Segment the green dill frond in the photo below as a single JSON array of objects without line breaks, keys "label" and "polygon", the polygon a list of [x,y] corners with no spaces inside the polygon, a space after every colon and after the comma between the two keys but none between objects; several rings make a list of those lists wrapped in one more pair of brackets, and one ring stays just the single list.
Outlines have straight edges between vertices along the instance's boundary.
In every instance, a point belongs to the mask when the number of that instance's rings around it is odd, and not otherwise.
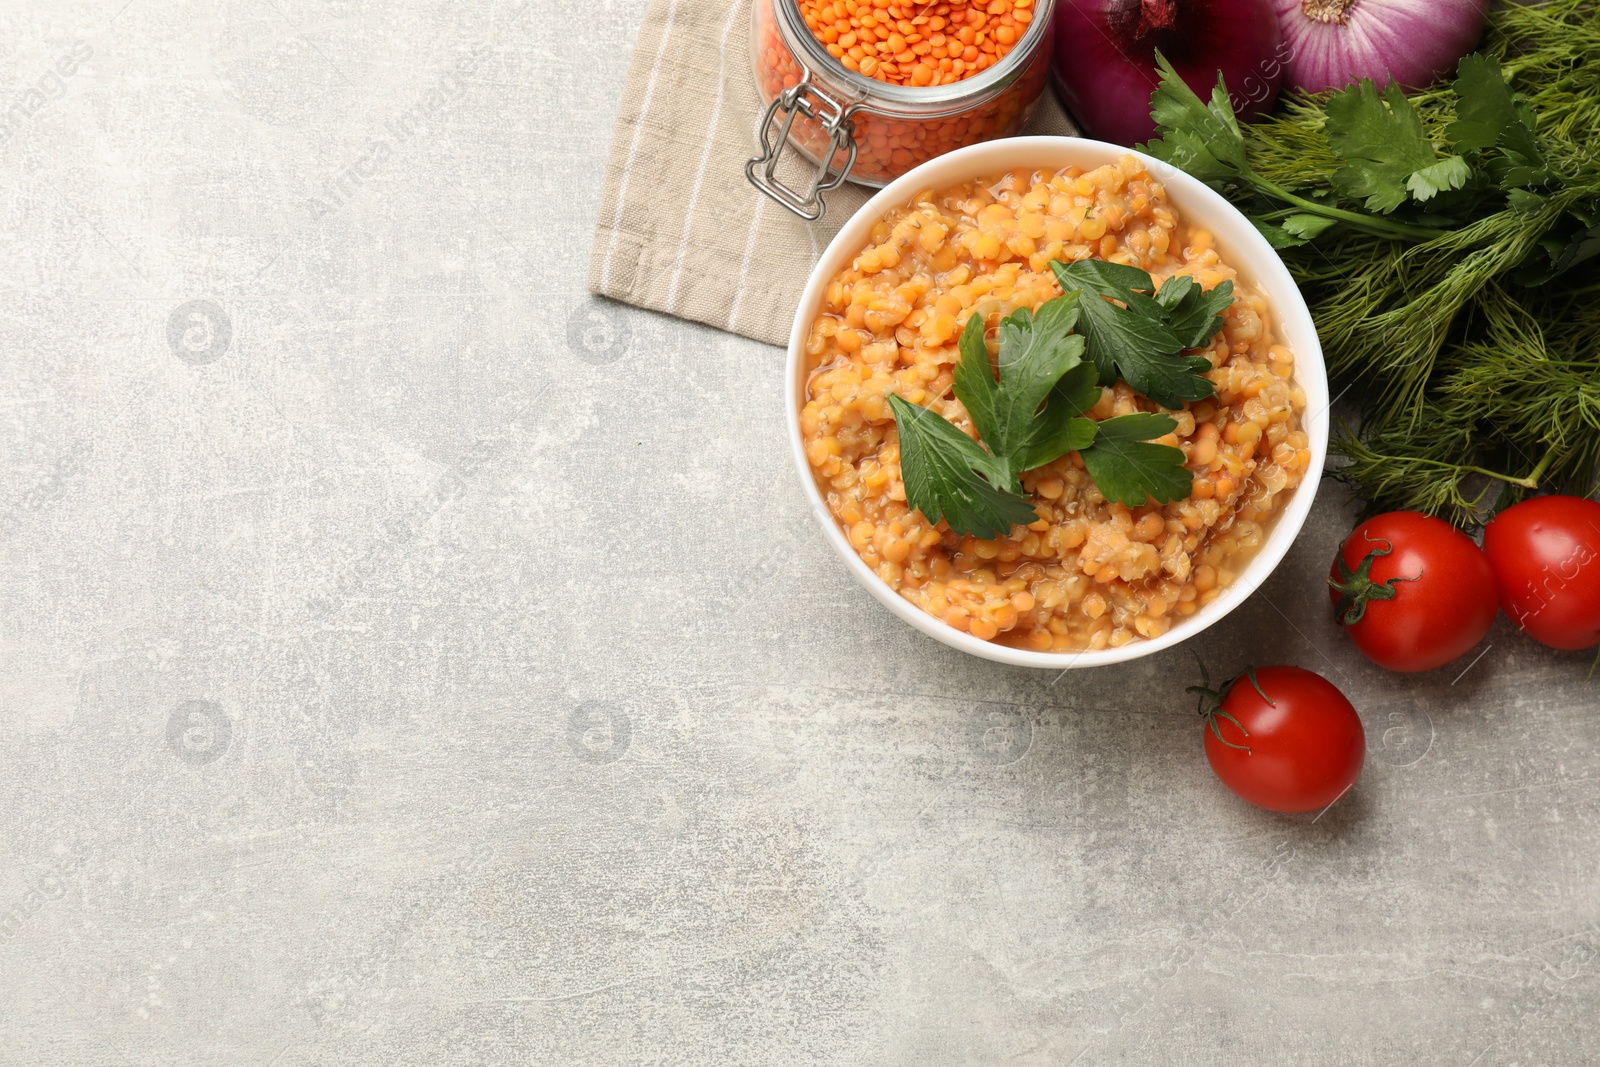
[{"label": "green dill frond", "polygon": [[1446,441],[1462,444],[1460,435],[1446,435],[1438,438],[1441,448],[1415,438],[1380,434],[1360,435],[1344,426],[1334,436],[1333,451],[1349,462],[1331,472],[1333,477],[1347,484],[1366,502],[1366,516],[1393,510],[1413,510],[1441,517],[1463,527],[1482,522],[1486,510],[1494,502],[1497,486],[1470,465],[1456,463]]},{"label": "green dill frond", "polygon": [[[1593,0],[1495,4],[1481,51],[1498,58],[1518,116],[1494,144],[1457,151],[1450,132],[1458,111],[1458,84],[1450,78],[1409,96],[1425,137],[1442,158],[1459,155],[1471,171],[1465,183],[1419,199],[1413,194],[1380,214],[1338,192],[1351,188],[1328,128],[1349,140],[1355,110],[1327,110],[1334,93],[1286,93],[1273,116],[1242,128],[1250,174],[1230,177],[1217,186],[1263,225],[1277,226],[1298,212],[1318,215],[1332,223],[1310,242],[1280,252],[1312,310],[1335,389],[1348,388],[1361,413],[1360,427],[1337,434],[1332,450],[1348,462],[1334,474],[1352,485],[1373,509],[1410,508],[1470,524],[1534,490],[1594,493],[1600,473],[1600,154],[1593,145],[1600,126],[1600,2]],[[1474,114],[1496,113],[1481,73],[1459,87],[1474,96]],[[1384,161],[1355,157],[1362,166],[1381,166]]]}]

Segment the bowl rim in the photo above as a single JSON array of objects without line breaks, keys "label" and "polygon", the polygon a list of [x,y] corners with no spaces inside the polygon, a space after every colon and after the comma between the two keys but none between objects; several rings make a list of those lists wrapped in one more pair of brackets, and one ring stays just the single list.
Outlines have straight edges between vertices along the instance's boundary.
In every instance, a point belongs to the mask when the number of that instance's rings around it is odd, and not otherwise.
[{"label": "bowl rim", "polygon": [[[812,514],[852,575],[880,602],[903,621],[941,643],[980,658],[1016,666],[1061,670],[1110,665],[1149,656],[1192,638],[1229,614],[1262,585],[1297,539],[1312,509],[1327,456],[1330,417],[1326,368],[1315,326],[1301,292],[1276,252],[1250,221],[1222,196],[1191,175],[1135,149],[1080,137],[1031,136],[994,140],[960,148],[919,165],[879,190],[839,229],[813,267],[799,301],[789,339],[785,372],[787,419],[791,450]],[[799,423],[807,379],[805,344],[827,283],[864,245],[872,224],[921,189],[942,187],[1019,167],[1099,166],[1129,154],[1135,157],[1162,182],[1185,219],[1203,221],[1234,268],[1271,300],[1279,336],[1295,353],[1294,379],[1307,394],[1302,426],[1310,438],[1312,461],[1307,475],[1274,522],[1266,541],[1223,594],[1157,638],[1136,640],[1117,648],[1071,652],[1038,652],[984,641],[934,618],[893,590],[857,555],[826,505],[807,458]]]}]

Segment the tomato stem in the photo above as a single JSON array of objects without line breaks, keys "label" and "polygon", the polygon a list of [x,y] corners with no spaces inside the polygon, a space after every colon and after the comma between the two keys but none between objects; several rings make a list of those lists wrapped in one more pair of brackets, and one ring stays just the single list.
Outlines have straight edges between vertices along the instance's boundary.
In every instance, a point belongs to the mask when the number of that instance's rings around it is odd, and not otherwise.
[{"label": "tomato stem", "polygon": [[[1236,718],[1222,706],[1238,679],[1231,679],[1218,689],[1212,689],[1208,670],[1198,654],[1194,653],[1202,675],[1202,685],[1186,687],[1186,692],[1197,694],[1199,698],[1199,714],[1206,719],[1209,727],[1220,743],[1251,754],[1251,747],[1230,742],[1222,734],[1218,720],[1225,719],[1233,724],[1243,736],[1248,737],[1249,733]],[[1261,697],[1270,706],[1277,706],[1263,691],[1252,666],[1245,669],[1244,674]]]},{"label": "tomato stem", "polygon": [[1361,621],[1370,602],[1392,600],[1397,595],[1396,584],[1404,582],[1414,581],[1421,577],[1421,572],[1411,577],[1396,576],[1380,583],[1371,579],[1370,572],[1375,560],[1393,553],[1393,544],[1386,539],[1373,537],[1364,533],[1363,537],[1368,544],[1378,546],[1369,551],[1353,571],[1345,562],[1342,551],[1336,558],[1338,577],[1328,577],[1328,584],[1340,594],[1335,610],[1341,625],[1353,626]]}]

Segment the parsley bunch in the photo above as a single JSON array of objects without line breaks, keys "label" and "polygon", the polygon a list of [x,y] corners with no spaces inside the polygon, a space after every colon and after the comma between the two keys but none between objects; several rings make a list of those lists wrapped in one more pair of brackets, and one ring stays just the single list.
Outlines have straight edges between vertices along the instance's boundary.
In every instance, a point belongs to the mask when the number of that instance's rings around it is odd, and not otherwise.
[{"label": "parsley bunch", "polygon": [[1335,380],[1358,400],[1361,423],[1338,436],[1333,448],[1350,462],[1337,472],[1376,510],[1410,508],[1469,524],[1537,489],[1590,492],[1600,469],[1600,157],[1591,144],[1600,122],[1600,6],[1589,0],[1551,0],[1537,5],[1496,4],[1483,51],[1462,60],[1453,80],[1411,95],[1365,82],[1338,91],[1288,97],[1274,117],[1241,128],[1222,86],[1204,102],[1167,67],[1151,105],[1160,137],[1144,150],[1203,179],[1233,200],[1278,249],[1307,297]]},{"label": "parsley bunch", "polygon": [[933,524],[943,519],[953,531],[990,540],[1039,518],[1023,493],[1019,475],[1076,450],[1104,497],[1132,506],[1183,499],[1193,484],[1180,449],[1150,442],[1175,430],[1177,420],[1165,414],[1142,412],[1095,421],[1083,414],[1100,400],[1100,387],[1121,380],[1165,408],[1181,408],[1184,402],[1214,395],[1205,356],[1183,356],[1183,350],[1204,346],[1221,328],[1220,314],[1232,303],[1231,281],[1205,291],[1188,276],[1173,277],[1158,289],[1147,272],[1125,265],[1085,259],[1071,264],[1051,263],[1064,292],[1033,311],[1018,309],[998,324],[997,368],[991,366],[982,316],[971,315],[959,340],[960,359],[954,372],[954,393],[969,413],[982,445],[938,414],[895,395],[888,397],[898,428],[902,473],[909,503]]}]

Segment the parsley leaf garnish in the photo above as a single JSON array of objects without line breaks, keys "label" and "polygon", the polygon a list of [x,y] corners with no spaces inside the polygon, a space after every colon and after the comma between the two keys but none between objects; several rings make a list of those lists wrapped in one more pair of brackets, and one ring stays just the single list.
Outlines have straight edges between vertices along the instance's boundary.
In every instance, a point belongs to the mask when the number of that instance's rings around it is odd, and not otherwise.
[{"label": "parsley leaf garnish", "polygon": [[1472,172],[1460,156],[1441,158],[1426,133],[1416,109],[1398,86],[1390,82],[1380,93],[1370,78],[1331,96],[1326,105],[1328,144],[1345,165],[1329,177],[1334,188],[1351,199],[1363,199],[1367,209],[1388,214],[1406,202],[1408,192],[1416,201],[1426,201],[1441,192],[1462,188]]},{"label": "parsley leaf garnish", "polygon": [[1168,279],[1155,294],[1155,300],[1169,311],[1171,327],[1183,348],[1197,348],[1207,345],[1223,327],[1222,316],[1232,304],[1233,282],[1226,279],[1210,290],[1204,290],[1191,276],[1179,275]]},{"label": "parsley leaf garnish", "polygon": [[932,524],[944,519],[953,530],[988,540],[1009,532],[1013,524],[1027,524],[1037,520],[1036,511],[1022,498],[999,488],[980,474],[996,479],[992,457],[967,435],[939,415],[891,393],[889,400],[899,431],[900,461],[908,501]]},{"label": "parsley leaf garnish", "polygon": [[1148,272],[1126,265],[1087,259],[1068,264],[1053,262],[1051,266],[1064,291],[1080,289],[1107,299],[1086,299],[1081,304],[1081,328],[1087,343],[1087,354],[1097,368],[1102,386],[1124,379],[1131,388],[1164,407],[1176,410],[1187,400],[1199,400],[1214,394],[1214,385],[1203,375],[1212,368],[1206,357],[1182,357],[1182,349],[1205,344],[1221,325],[1198,337],[1215,319],[1218,300],[1226,296],[1221,309],[1231,303],[1231,282],[1202,294],[1187,290],[1180,292],[1181,306],[1176,309],[1154,297],[1155,285]]},{"label": "parsley leaf garnish", "polygon": [[1081,363],[1065,374],[1052,390],[1045,407],[1035,421],[1031,431],[1013,457],[1016,471],[1025,471],[1040,467],[1069,452],[1084,449],[1094,440],[1096,423],[1081,414],[1099,401],[1101,394],[1093,364]]},{"label": "parsley leaf garnish", "polygon": [[898,426],[902,474],[908,503],[932,523],[944,520],[953,531],[990,540],[1038,518],[1024,495],[1020,475],[1076,450],[1106,498],[1134,506],[1182,499],[1193,483],[1180,449],[1149,443],[1176,428],[1170,416],[1143,413],[1096,421],[1083,414],[1099,401],[1105,372],[1091,355],[1099,345],[1114,383],[1118,372],[1180,387],[1196,399],[1214,394],[1213,386],[1197,370],[1211,366],[1203,357],[1181,357],[1181,349],[1206,343],[1221,327],[1220,315],[1232,302],[1231,282],[1204,290],[1188,276],[1169,279],[1158,293],[1148,273],[1123,265],[1084,260],[1068,269],[1053,263],[1065,292],[1034,310],[1019,309],[999,322],[997,356],[991,365],[982,315],[971,314],[959,340],[960,359],[954,373],[954,390],[981,438],[981,444],[938,414],[895,395],[888,397]]},{"label": "parsley leaf garnish", "polygon": [[1079,451],[1085,467],[1106,499],[1118,501],[1130,507],[1143,506],[1149,497],[1163,503],[1185,498],[1192,489],[1192,477],[1184,465],[1185,455],[1179,448],[1151,443],[1150,439],[1171,433],[1178,424],[1172,416],[1153,413],[1136,413],[1103,420],[1097,424],[1097,432],[1092,445]]}]

